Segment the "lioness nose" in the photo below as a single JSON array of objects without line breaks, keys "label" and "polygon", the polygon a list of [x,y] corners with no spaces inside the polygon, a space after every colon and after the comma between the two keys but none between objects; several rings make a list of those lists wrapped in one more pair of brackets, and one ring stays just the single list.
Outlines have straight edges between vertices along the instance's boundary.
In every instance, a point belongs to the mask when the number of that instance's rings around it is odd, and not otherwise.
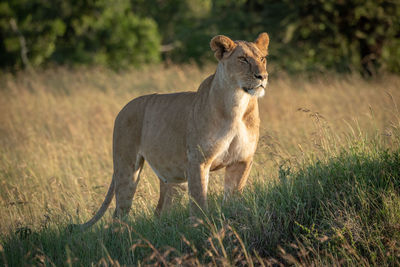
[{"label": "lioness nose", "polygon": [[266,79],[268,75],[266,73],[264,74],[254,74],[255,78],[262,80]]}]

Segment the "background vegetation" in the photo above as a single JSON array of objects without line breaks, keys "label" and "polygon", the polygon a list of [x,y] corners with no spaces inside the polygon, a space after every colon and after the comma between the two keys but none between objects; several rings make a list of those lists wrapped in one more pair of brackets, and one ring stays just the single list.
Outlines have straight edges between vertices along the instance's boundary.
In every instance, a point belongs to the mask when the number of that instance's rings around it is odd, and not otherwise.
[{"label": "background vegetation", "polygon": [[193,227],[188,219],[188,197],[183,197],[172,212],[159,219],[153,216],[158,194],[158,180],[147,164],[144,169],[130,216],[126,221],[114,224],[111,218],[114,202],[101,222],[83,234],[68,232],[67,224],[81,222],[90,218],[104,199],[112,174],[111,138],[114,118],[123,105],[132,98],[146,93],[195,90],[200,82],[215,70],[215,66],[207,66],[202,69],[190,65],[115,72],[99,68],[81,68],[75,71],[64,68],[53,68],[35,73],[20,72],[15,75],[5,75],[0,80],[0,190],[0,265],[18,266],[29,265],[143,265],[154,264],[174,266],[178,264],[192,265],[205,264],[215,265],[270,264],[276,263],[306,265],[357,265],[395,266],[400,264],[400,148],[399,77],[388,75],[366,81],[356,75],[346,76],[320,76],[311,81],[298,77],[277,77],[271,80],[266,96],[260,100],[261,137],[249,181],[243,196],[226,204],[222,205],[223,178],[221,172],[213,173],[210,179],[210,212]]},{"label": "background vegetation", "polygon": [[253,40],[262,30],[271,34],[271,58],[275,64],[285,71],[291,72],[336,70],[341,72],[356,71],[373,75],[378,69],[400,73],[400,2],[392,0],[339,1],[335,0],[280,1],[264,0],[121,0],[113,1],[99,0],[77,1],[13,0],[0,2],[0,66],[4,69],[15,70],[25,66],[43,66],[53,62],[65,64],[98,64],[119,68],[162,60],[166,62],[182,62],[195,61],[201,64],[212,59],[208,44],[210,39],[216,34],[225,34],[235,39]]}]

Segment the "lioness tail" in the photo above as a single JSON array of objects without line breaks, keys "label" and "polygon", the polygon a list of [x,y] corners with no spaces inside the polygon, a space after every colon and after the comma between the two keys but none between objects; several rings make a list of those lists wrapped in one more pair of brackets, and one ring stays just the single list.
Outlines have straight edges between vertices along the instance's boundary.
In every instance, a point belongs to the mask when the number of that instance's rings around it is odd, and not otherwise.
[{"label": "lioness tail", "polygon": [[113,198],[115,191],[115,186],[114,177],[113,177],[106,196],[102,204],[102,205],[95,215],[87,222],[78,226],[81,228],[79,229],[83,231],[87,229],[94,224],[102,217],[109,206]]}]

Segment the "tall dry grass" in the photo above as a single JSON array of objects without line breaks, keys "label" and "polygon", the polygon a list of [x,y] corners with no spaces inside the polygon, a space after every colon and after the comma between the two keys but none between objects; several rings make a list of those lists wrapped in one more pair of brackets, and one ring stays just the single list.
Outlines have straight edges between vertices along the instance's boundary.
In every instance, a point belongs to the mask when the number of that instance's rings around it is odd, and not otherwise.
[{"label": "tall dry grass", "polygon": [[[97,209],[103,200],[111,179],[112,169],[111,145],[113,122],[118,112],[129,100],[144,94],[196,90],[201,81],[214,71],[215,66],[208,66],[201,69],[194,66],[175,66],[167,68],[158,66],[116,73],[105,69],[87,68],[74,69],[62,68],[48,69],[35,74],[22,72],[14,76],[5,74],[0,79],[0,234],[4,235],[25,229],[44,229],[50,224],[65,224],[88,219]],[[264,179],[274,180],[289,166],[293,169],[316,158],[336,156],[344,147],[361,139],[369,140],[389,149],[398,147],[400,123],[398,103],[400,103],[400,77],[387,75],[366,80],[356,75],[345,76],[327,75],[311,79],[283,76],[270,78],[270,84],[265,97],[260,100],[261,136],[250,181]],[[132,215],[140,214],[151,217],[158,197],[158,180],[146,165],[134,201]],[[220,192],[222,188],[221,172],[217,172],[210,181],[211,193]]]},{"label": "tall dry grass", "polygon": [[[76,69],[58,68],[45,70],[35,75],[23,72],[15,76],[5,75],[0,79],[0,183],[0,213],[2,233],[23,225],[37,227],[51,218],[64,219],[76,215],[86,219],[95,211],[101,202],[111,179],[112,167],[111,145],[113,121],[119,110],[130,100],[140,95],[157,92],[162,93],[175,91],[196,90],[201,81],[214,71],[214,65],[201,69],[191,66],[164,68],[160,66],[117,73],[104,69]],[[378,136],[390,146],[399,146],[392,137],[399,122],[400,78],[395,76],[386,76],[368,80],[355,76],[325,76],[313,80],[283,76],[271,79],[266,96],[260,100],[261,136],[253,173],[262,173],[264,178],[277,176],[277,166],[286,162],[301,162],[313,155],[320,155],[327,152],[331,153],[354,136],[361,134],[369,136]],[[157,199],[158,183],[153,173],[146,166],[134,203],[135,209],[151,213]],[[221,184],[217,174],[210,187],[220,190]]]}]

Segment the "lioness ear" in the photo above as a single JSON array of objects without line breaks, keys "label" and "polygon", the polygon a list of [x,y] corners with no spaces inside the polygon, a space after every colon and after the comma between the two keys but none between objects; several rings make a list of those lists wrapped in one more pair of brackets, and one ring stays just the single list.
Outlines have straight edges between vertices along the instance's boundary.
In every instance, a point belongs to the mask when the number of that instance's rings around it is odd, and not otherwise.
[{"label": "lioness ear", "polygon": [[267,33],[263,32],[264,33],[260,33],[258,37],[255,41],[256,46],[260,49],[261,52],[265,53],[266,56],[268,54],[269,36]]},{"label": "lioness ear", "polygon": [[215,56],[218,60],[221,60],[225,54],[231,52],[236,46],[236,45],[230,38],[223,35],[219,35],[214,37],[213,37],[210,43],[210,46]]}]

